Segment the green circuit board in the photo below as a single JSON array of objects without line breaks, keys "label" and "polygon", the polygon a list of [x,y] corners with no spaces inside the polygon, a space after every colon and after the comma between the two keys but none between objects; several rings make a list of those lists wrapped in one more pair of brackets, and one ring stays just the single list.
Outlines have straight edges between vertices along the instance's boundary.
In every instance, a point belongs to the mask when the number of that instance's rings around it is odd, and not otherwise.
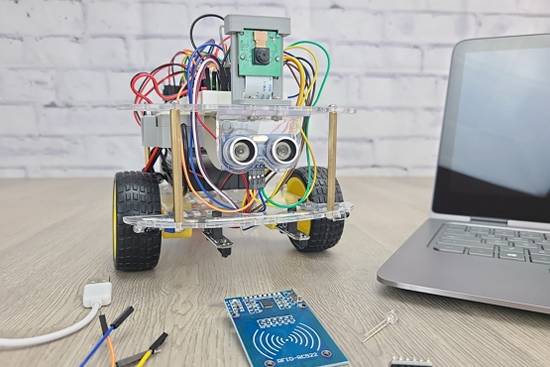
[{"label": "green circuit board", "polygon": [[269,50],[270,56],[269,64],[265,65],[259,65],[254,63],[254,50],[256,47],[256,43],[254,37],[254,30],[245,30],[238,34],[238,51],[239,49],[238,71],[240,76],[257,76],[280,77],[282,73],[283,43],[282,37],[276,31],[268,31],[266,45]]}]

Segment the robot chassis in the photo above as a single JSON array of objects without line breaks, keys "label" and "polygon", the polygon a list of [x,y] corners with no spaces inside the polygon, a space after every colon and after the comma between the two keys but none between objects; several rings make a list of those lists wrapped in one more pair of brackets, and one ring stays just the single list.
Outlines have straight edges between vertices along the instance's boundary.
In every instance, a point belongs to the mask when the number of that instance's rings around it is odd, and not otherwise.
[{"label": "robot chassis", "polygon": [[[195,67],[209,59],[214,49],[220,47],[209,42],[194,49],[195,64],[187,63],[186,76],[194,66],[200,82],[191,88],[191,79],[187,80],[188,103],[179,102],[183,88],[176,86],[171,90],[165,86],[164,95],[177,96],[167,103],[134,104],[130,107],[140,118],[142,140],[146,153],[146,166],[142,171],[120,172],[115,175],[113,191],[113,257],[116,270],[138,271],[153,269],[158,264],[162,238],[183,238],[191,236],[193,229],[200,230],[224,257],[230,256],[233,242],[224,235],[223,229],[229,227],[245,230],[260,225],[277,230],[288,237],[297,250],[303,252],[320,252],[332,247],[339,241],[344,229],[344,220],[350,215],[352,204],[344,201],[336,175],[337,113],[354,113],[353,109],[339,108],[335,106],[317,107],[310,105],[291,106],[291,100],[283,98],[283,72],[284,61],[295,57],[283,50],[283,38],[290,34],[290,18],[229,15],[224,18],[225,39],[231,41],[231,47],[222,49],[228,54],[217,68]],[[328,168],[318,167],[303,128],[313,114],[328,114]],[[267,185],[279,171],[284,175],[272,194],[266,192]],[[308,162],[313,160],[314,168],[296,167],[305,150]],[[220,80],[223,73],[227,76],[225,86],[208,88],[208,81]],[[162,160],[157,173],[153,168],[158,157]],[[241,208],[236,203],[245,191]],[[310,75],[309,86],[315,84]]]}]

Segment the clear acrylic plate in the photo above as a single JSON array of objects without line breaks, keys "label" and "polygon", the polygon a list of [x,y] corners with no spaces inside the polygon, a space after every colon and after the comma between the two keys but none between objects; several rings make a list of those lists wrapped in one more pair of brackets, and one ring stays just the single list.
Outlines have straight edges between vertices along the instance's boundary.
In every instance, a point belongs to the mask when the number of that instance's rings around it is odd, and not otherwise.
[{"label": "clear acrylic plate", "polygon": [[321,114],[331,112],[331,111],[344,114],[355,114],[357,110],[353,107],[338,107],[333,105],[327,106],[303,106],[303,107],[284,105],[256,105],[234,104],[227,105],[217,104],[190,104],[186,102],[172,103],[148,104],[131,104],[118,106],[118,109],[128,110],[142,112],[157,112],[168,111],[177,107],[183,113],[197,112],[200,113],[218,113],[225,116],[260,117],[270,117],[277,116],[281,117],[288,116],[310,116],[314,114]]},{"label": "clear acrylic plate", "polygon": [[336,203],[333,210],[328,210],[326,204],[307,202],[297,207],[295,211],[270,207],[264,213],[225,213],[220,217],[213,217],[211,209],[202,204],[197,202],[195,198],[186,195],[187,208],[184,212],[184,222],[175,224],[172,214],[147,215],[139,216],[127,216],[123,218],[124,223],[134,226],[134,231],[139,233],[148,228],[153,228],[173,230],[178,232],[190,228],[196,228],[200,229],[211,228],[236,227],[245,228],[252,226],[295,222],[305,220],[309,220],[326,218],[335,221],[344,220],[350,215],[353,205],[349,202],[342,202]]}]

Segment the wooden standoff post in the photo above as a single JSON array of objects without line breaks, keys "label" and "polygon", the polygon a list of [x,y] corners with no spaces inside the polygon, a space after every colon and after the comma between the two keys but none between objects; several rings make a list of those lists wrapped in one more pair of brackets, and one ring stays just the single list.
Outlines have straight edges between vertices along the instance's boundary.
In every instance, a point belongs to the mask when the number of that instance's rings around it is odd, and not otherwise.
[{"label": "wooden standoff post", "polygon": [[327,210],[334,210],[335,203],[336,187],[336,160],[337,138],[337,117],[336,106],[330,104],[329,109],[329,120],[328,143],[328,177],[327,200]]},{"label": "wooden standoff post", "polygon": [[180,153],[182,145],[181,120],[180,115],[180,110],[176,108],[170,109],[170,124],[171,140],[172,162],[173,193],[174,220],[176,224],[183,222],[183,204],[184,206],[183,195],[182,158]]}]

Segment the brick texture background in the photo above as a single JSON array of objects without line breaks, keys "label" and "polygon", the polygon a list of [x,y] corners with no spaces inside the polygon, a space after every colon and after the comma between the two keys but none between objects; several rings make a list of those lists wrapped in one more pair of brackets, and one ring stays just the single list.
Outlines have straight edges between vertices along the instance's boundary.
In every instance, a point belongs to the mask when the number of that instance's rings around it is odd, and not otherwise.
[{"label": "brick texture background", "polygon": [[[130,102],[129,79],[133,73],[163,63],[176,50],[189,45],[188,26],[195,17],[206,12],[288,16],[292,18],[293,35],[289,40],[314,39],[322,41],[330,48],[334,61],[333,70],[323,102],[358,106],[358,114],[341,119],[338,156],[341,173],[373,175],[432,175],[434,171],[450,56],[453,44],[462,39],[471,37],[550,32],[550,0],[269,0],[154,1],[90,0],[0,0],[0,177],[73,176],[111,176],[114,171],[139,168],[142,164],[139,131],[127,111],[116,110],[112,105]],[[323,138],[327,136],[323,119],[318,119],[318,128],[312,130],[312,139],[318,148],[321,162],[325,161]],[[197,28],[197,37],[216,36],[216,23]]]}]

